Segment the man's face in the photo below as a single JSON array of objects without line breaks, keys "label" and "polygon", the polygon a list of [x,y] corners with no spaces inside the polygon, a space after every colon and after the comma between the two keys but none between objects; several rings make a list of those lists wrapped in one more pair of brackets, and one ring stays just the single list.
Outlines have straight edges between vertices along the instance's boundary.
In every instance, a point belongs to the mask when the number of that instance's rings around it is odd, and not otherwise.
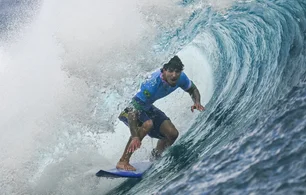
[{"label": "man's face", "polygon": [[169,68],[166,70],[167,69],[163,69],[163,78],[169,85],[173,87],[174,86],[175,86],[181,74],[181,71],[176,69]]}]

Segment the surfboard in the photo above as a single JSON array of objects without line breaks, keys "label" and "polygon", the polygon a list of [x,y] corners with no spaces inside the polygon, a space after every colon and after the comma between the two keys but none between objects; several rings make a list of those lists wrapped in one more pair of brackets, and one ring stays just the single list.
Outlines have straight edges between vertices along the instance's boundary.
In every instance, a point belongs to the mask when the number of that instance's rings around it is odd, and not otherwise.
[{"label": "surfboard", "polygon": [[147,170],[152,166],[152,162],[146,161],[142,162],[140,162],[132,163],[130,164],[136,168],[136,171],[128,171],[114,168],[105,170],[102,169],[96,173],[97,178],[98,177],[115,178],[141,178],[146,170]]}]

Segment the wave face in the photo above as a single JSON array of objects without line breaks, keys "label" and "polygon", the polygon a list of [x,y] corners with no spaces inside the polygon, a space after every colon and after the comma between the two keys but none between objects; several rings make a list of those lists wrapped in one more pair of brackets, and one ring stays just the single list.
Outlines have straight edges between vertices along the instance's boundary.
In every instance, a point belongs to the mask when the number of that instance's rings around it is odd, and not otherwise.
[{"label": "wave face", "polygon": [[[306,92],[305,73],[306,69],[305,56],[306,6],[305,1],[256,1],[241,3],[236,3],[223,14],[216,13],[210,8],[195,10],[190,19],[178,33],[177,37],[189,38],[193,39],[191,44],[200,49],[204,47],[202,55],[207,56],[207,53],[214,53],[208,60],[213,67],[215,88],[211,99],[206,106],[206,111],[200,114],[190,129],[146,175],[144,179],[136,184],[131,181],[127,181],[111,193],[126,194],[247,194],[255,193],[264,194],[278,193],[283,194],[305,193],[306,170],[306,146],[305,142],[306,124]],[[196,35],[185,35],[185,31],[196,33]],[[205,48],[209,48],[212,52],[207,52]]]},{"label": "wave face", "polygon": [[[0,89],[2,104],[0,150],[0,170],[4,176],[0,180],[1,194],[221,194],[306,194],[306,13],[306,3],[302,0],[291,0],[217,1],[188,1],[170,2],[156,0],[144,5],[139,1],[121,2],[124,8],[112,3],[105,4],[95,1],[88,5],[79,0],[72,9],[68,2],[40,2],[38,6],[31,7],[32,12],[18,4],[5,4],[2,8],[7,14],[0,17],[4,21],[1,26],[0,65],[1,82]],[[129,135],[127,128],[118,123],[115,116],[124,108],[147,73],[160,66],[176,53],[181,57],[187,74],[197,85],[202,95],[202,101],[206,108],[204,112],[193,115],[189,114],[190,98],[181,91],[162,102],[157,102],[157,106],[166,112],[180,130],[180,138],[146,174],[141,180],[108,180],[94,177],[94,173],[103,166],[115,164]],[[148,140],[144,150],[140,150],[136,159],[145,158],[152,146]],[[25,13],[13,14],[26,9]],[[137,7],[140,15],[134,13]],[[32,5],[39,3],[32,0]]]}]

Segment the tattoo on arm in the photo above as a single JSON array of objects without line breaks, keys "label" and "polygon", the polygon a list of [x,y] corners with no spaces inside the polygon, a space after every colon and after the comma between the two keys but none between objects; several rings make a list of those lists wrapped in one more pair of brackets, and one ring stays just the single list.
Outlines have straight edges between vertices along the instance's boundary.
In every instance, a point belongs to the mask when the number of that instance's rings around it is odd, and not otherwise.
[{"label": "tattoo on arm", "polygon": [[187,91],[190,95],[194,103],[200,103],[200,95],[199,91],[193,82],[191,81],[192,82],[192,86]]},{"label": "tattoo on arm", "polygon": [[133,137],[138,137],[138,126],[137,128],[138,121],[137,123],[138,115],[138,111],[132,110],[134,111],[130,111],[128,114],[128,121],[130,129],[131,135]]},{"label": "tattoo on arm", "polygon": [[196,87],[193,91],[192,95],[191,96],[194,103],[200,103],[200,94],[198,89]]}]

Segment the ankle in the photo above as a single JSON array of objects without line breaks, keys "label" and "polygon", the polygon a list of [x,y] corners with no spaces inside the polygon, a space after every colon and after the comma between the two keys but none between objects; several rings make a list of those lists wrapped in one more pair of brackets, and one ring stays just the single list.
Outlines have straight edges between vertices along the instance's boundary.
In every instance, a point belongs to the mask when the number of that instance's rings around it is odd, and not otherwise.
[{"label": "ankle", "polygon": [[155,149],[152,150],[151,154],[156,157],[160,157],[162,152],[155,148]]},{"label": "ankle", "polygon": [[129,162],[129,159],[124,158],[120,158],[119,162]]}]

